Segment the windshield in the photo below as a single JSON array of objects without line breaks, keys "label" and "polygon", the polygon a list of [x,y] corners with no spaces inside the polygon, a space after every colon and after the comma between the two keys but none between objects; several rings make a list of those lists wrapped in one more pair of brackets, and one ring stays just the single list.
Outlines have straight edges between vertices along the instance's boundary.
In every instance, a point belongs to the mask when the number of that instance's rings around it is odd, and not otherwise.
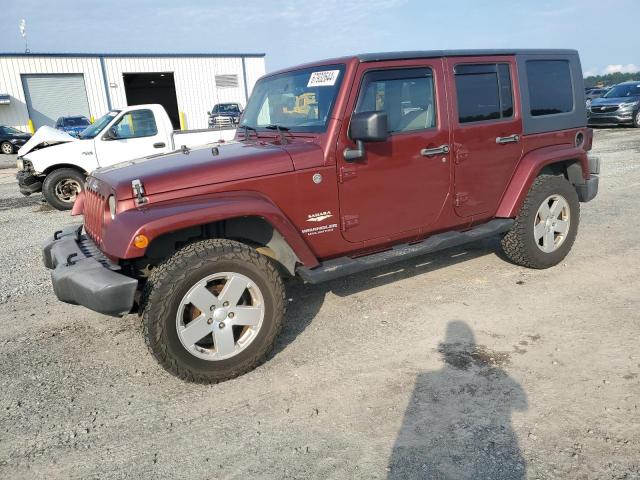
[{"label": "windshield", "polygon": [[10,127],[0,127],[0,132],[4,134],[17,135],[25,135],[25,133],[14,128]]},{"label": "windshield", "polygon": [[98,135],[106,126],[106,125],[112,121],[115,116],[120,112],[118,111],[110,111],[84,130],[78,135],[78,138],[85,139],[92,139]]},{"label": "windshield", "polygon": [[264,128],[274,125],[288,129],[295,132],[324,132],[326,128],[344,72],[344,65],[330,65],[299,70],[268,77],[258,81],[250,98],[244,113],[241,126],[247,126],[255,128]]},{"label": "windshield", "polygon": [[214,113],[239,113],[240,111],[239,106],[236,104],[218,104],[213,108]]},{"label": "windshield", "polygon": [[88,119],[84,117],[69,117],[64,120],[64,124],[65,126],[74,127],[86,126],[90,125],[90,123]]},{"label": "windshield", "polygon": [[640,96],[640,83],[635,84],[623,84],[617,85],[611,88],[602,98],[616,98],[636,96]]}]

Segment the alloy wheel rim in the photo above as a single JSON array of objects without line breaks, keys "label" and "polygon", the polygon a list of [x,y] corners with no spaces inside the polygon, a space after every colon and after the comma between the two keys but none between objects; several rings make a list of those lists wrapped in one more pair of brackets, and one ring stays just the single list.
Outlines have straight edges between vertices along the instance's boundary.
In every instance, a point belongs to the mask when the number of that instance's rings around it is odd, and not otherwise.
[{"label": "alloy wheel rim", "polygon": [[11,154],[13,151],[13,149],[11,145],[7,143],[3,143],[5,144],[2,144],[2,149],[3,153],[7,154]]},{"label": "alloy wheel rim", "polygon": [[63,202],[67,203],[71,203],[75,202],[77,195],[81,190],[81,185],[77,180],[73,179],[63,179],[56,184],[55,189],[55,193],[57,198]]},{"label": "alloy wheel rim", "polygon": [[537,212],[534,222],[533,234],[535,242],[539,249],[545,253],[551,253],[557,250],[564,242],[569,232],[570,224],[570,208],[566,199],[562,195],[555,194],[546,198],[541,204]]},{"label": "alloy wheel rim", "polygon": [[265,314],[264,298],[260,290],[252,280],[244,275],[234,272],[220,272],[206,277],[194,284],[182,298],[176,314],[176,330],[181,344],[191,354],[206,361],[218,361],[227,359],[237,355],[248,347],[256,337],[262,326]]}]

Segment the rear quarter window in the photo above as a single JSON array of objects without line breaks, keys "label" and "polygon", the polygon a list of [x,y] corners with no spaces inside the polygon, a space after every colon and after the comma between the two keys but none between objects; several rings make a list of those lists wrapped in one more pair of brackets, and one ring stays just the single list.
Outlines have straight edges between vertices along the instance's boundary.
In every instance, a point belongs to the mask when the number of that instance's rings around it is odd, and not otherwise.
[{"label": "rear quarter window", "polygon": [[569,62],[565,60],[528,60],[526,64],[530,103],[530,114],[535,117],[573,112],[574,106],[574,95]]}]

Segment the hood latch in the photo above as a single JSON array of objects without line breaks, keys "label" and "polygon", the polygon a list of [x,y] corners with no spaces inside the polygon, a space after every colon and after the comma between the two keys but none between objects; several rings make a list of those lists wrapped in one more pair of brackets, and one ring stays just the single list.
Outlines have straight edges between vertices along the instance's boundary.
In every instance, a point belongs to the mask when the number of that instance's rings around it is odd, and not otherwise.
[{"label": "hood latch", "polygon": [[142,183],[139,179],[134,179],[131,183],[133,193],[136,198],[136,204],[139,206],[147,203],[148,199],[145,195],[144,187]]}]

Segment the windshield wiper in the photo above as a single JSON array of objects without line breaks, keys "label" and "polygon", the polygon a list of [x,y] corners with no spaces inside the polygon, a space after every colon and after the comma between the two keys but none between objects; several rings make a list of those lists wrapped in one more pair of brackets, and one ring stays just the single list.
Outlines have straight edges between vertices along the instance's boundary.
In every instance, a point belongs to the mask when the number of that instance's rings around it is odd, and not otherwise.
[{"label": "windshield wiper", "polygon": [[290,128],[278,125],[279,124],[271,124],[264,127],[265,128],[271,130],[275,130],[279,133],[280,141],[283,143],[289,143],[289,142],[285,137],[283,132],[287,132],[291,129]]},{"label": "windshield wiper", "polygon": [[245,124],[246,125],[241,125],[240,128],[244,129],[244,138],[247,139],[249,138],[249,132],[252,131],[255,133],[257,139],[257,132],[256,128],[250,126]]}]

